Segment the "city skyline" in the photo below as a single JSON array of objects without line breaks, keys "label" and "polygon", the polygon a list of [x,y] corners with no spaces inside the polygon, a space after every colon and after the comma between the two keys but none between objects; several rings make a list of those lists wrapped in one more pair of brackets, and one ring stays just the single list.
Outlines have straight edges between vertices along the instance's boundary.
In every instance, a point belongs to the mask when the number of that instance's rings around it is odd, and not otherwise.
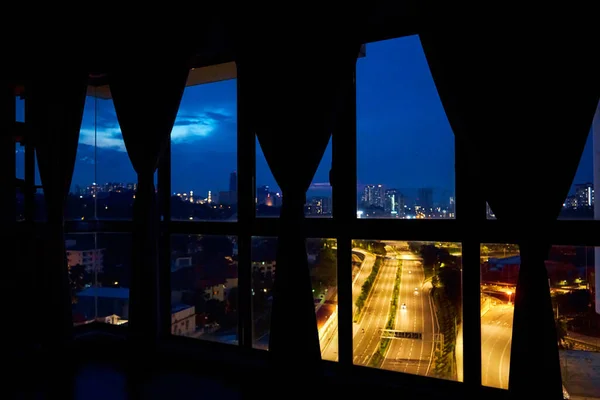
[{"label": "city skyline", "polygon": [[[436,201],[454,194],[454,138],[434,84],[418,36],[410,36],[366,45],[366,57],[357,60],[357,196],[366,184],[379,184],[402,191],[409,191],[424,187],[435,188]],[[236,79],[186,88],[172,134],[172,192],[184,192],[192,190],[197,193],[218,192],[227,189],[229,174],[237,169],[237,84]],[[112,101],[88,97],[85,107],[72,186],[78,185],[84,187],[93,183],[122,182],[136,182],[137,178],[126,153]],[[331,162],[331,145],[330,141],[307,196],[330,194],[329,173]],[[593,178],[592,139],[589,135],[573,184],[591,182]],[[256,165],[256,187],[267,185],[275,191],[280,191],[270,171],[257,140]],[[23,177],[24,155],[17,149],[17,177]],[[17,119],[24,120],[23,102],[18,100]],[[41,183],[36,169],[36,184]]]}]

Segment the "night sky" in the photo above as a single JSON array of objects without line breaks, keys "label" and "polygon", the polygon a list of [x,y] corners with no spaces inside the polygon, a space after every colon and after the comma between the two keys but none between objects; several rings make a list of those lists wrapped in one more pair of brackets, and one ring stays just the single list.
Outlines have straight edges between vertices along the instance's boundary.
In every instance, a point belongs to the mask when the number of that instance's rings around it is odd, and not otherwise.
[{"label": "night sky", "polygon": [[[367,44],[366,57],[357,60],[358,189],[367,184],[383,184],[387,187],[399,189],[411,198],[419,187],[432,187],[436,198],[452,196],[454,185],[454,138],[429,71],[423,51],[417,36]],[[172,136],[172,192],[183,192],[191,190],[201,195],[228,189],[229,174],[236,169],[236,80],[232,80],[186,88]],[[136,182],[136,177],[126,153],[112,102],[88,97],[83,120],[73,185],[87,186],[93,182]],[[331,155],[331,143],[313,180],[314,185],[309,194],[326,194]],[[579,183],[593,180],[592,147],[590,134],[575,180]],[[276,185],[257,143],[257,186],[268,185],[278,192]],[[22,150],[17,145],[17,176],[22,178],[24,159]],[[23,120],[23,101],[17,101],[17,120]]]}]

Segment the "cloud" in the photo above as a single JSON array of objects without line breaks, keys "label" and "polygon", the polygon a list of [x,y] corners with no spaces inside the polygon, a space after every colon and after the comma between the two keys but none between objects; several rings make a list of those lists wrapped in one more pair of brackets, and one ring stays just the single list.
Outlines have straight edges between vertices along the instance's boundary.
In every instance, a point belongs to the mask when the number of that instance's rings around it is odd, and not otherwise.
[{"label": "cloud", "polygon": [[95,130],[92,128],[82,128],[80,132],[80,143],[92,146],[96,145],[100,148],[106,148],[124,152],[126,151],[121,132],[118,127],[108,128],[99,127]]},{"label": "cloud", "polygon": [[[234,118],[231,113],[224,109],[206,109],[202,111],[195,113],[184,112],[180,111],[171,133],[171,138],[175,143],[179,143],[193,141],[208,136],[219,129],[220,126],[232,122]],[[96,129],[92,126],[81,127],[80,136],[80,143],[92,146],[97,145],[99,148],[110,149],[122,152],[126,151],[119,125],[116,119],[102,117],[97,119]]]},{"label": "cloud", "polygon": [[233,116],[226,110],[221,108],[219,109],[206,109],[198,113],[180,112],[177,118],[171,134],[172,140],[176,143],[187,142],[196,140],[200,138],[206,137],[217,130],[222,125],[231,122]]}]

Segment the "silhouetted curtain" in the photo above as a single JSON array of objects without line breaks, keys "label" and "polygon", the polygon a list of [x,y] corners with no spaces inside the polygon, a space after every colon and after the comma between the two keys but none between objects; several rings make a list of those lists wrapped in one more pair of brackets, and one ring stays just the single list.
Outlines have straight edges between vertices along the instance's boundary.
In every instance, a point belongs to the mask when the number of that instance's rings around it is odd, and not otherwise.
[{"label": "silhouetted curtain", "polygon": [[56,74],[43,74],[28,87],[26,100],[29,104],[26,120],[31,129],[28,133],[32,135],[37,156],[37,162],[45,201],[47,221],[42,245],[43,265],[38,266],[42,288],[41,299],[44,310],[39,314],[43,321],[41,335],[43,344],[58,345],[70,339],[72,331],[72,319],[71,298],[64,237],[64,220],[66,201],[69,192],[76,159],[78,143],[84,108],[88,79],[88,71],[83,68],[67,68]]},{"label": "silhouetted curtain", "polygon": [[[14,89],[11,85],[1,84],[0,91],[0,192],[5,200],[3,208],[0,214],[0,233],[2,240],[0,247],[6,265],[17,265],[17,262],[24,262],[19,257],[16,218],[16,190],[17,184],[16,171],[15,143],[13,138],[15,121],[15,98]],[[19,296],[18,282],[19,282],[18,268],[5,268],[0,289],[0,306],[2,314],[9,319],[16,318],[20,315],[20,311],[14,307],[13,299]],[[5,337],[4,353],[8,353],[5,360],[7,366],[17,361],[12,357],[15,345],[22,336],[21,331],[14,329],[4,333]]]},{"label": "silhouetted curtain", "polygon": [[[154,183],[154,176],[160,158],[165,146],[169,141],[189,72],[191,57],[190,52],[168,51],[153,49],[149,52],[134,52],[109,71],[109,85],[127,152],[138,177],[138,181],[133,208],[133,222],[134,220],[129,316],[130,335],[152,341],[165,332],[160,332],[161,320],[159,313],[161,302],[169,299],[159,299],[158,239],[159,235],[159,220]],[[145,64],[149,56],[152,62]]]},{"label": "silhouetted curtain", "polygon": [[343,48],[339,44],[299,43],[284,40],[287,45],[274,51],[266,45],[261,48],[251,48],[252,53],[242,53],[237,60],[240,82],[249,110],[248,115],[251,132],[256,133],[268,164],[282,192],[282,208],[280,218],[281,231],[278,239],[277,266],[274,288],[269,348],[272,355],[281,361],[286,361],[310,370],[320,361],[320,351],[314,304],[305,243],[304,212],[307,191],[329,141],[334,123],[336,109],[343,95],[340,77],[349,74],[339,74],[340,68],[352,68],[358,53],[358,46]]},{"label": "silhouetted curtain", "polygon": [[477,161],[472,166],[480,170],[478,184],[483,187],[487,201],[498,219],[508,224],[525,239],[520,240],[521,264],[515,298],[509,389],[517,395],[531,394],[538,398],[562,398],[560,369],[556,332],[545,262],[550,244],[546,236],[549,226],[558,216],[577,169],[598,100],[598,64],[594,61],[592,36],[574,34],[563,29],[557,34],[537,26],[520,32],[513,26],[495,30],[461,30],[460,34],[448,31],[421,33],[421,41],[443,104],[457,139],[469,148],[469,158]]}]

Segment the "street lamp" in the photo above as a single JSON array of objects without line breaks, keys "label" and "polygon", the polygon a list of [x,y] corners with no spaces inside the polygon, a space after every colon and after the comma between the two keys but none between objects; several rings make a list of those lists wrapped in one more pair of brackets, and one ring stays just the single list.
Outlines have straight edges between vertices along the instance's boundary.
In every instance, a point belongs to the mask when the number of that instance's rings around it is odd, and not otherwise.
[{"label": "street lamp", "polygon": [[507,293],[509,297],[508,305],[509,304],[511,304],[511,297],[513,293],[512,291],[508,291]]}]

